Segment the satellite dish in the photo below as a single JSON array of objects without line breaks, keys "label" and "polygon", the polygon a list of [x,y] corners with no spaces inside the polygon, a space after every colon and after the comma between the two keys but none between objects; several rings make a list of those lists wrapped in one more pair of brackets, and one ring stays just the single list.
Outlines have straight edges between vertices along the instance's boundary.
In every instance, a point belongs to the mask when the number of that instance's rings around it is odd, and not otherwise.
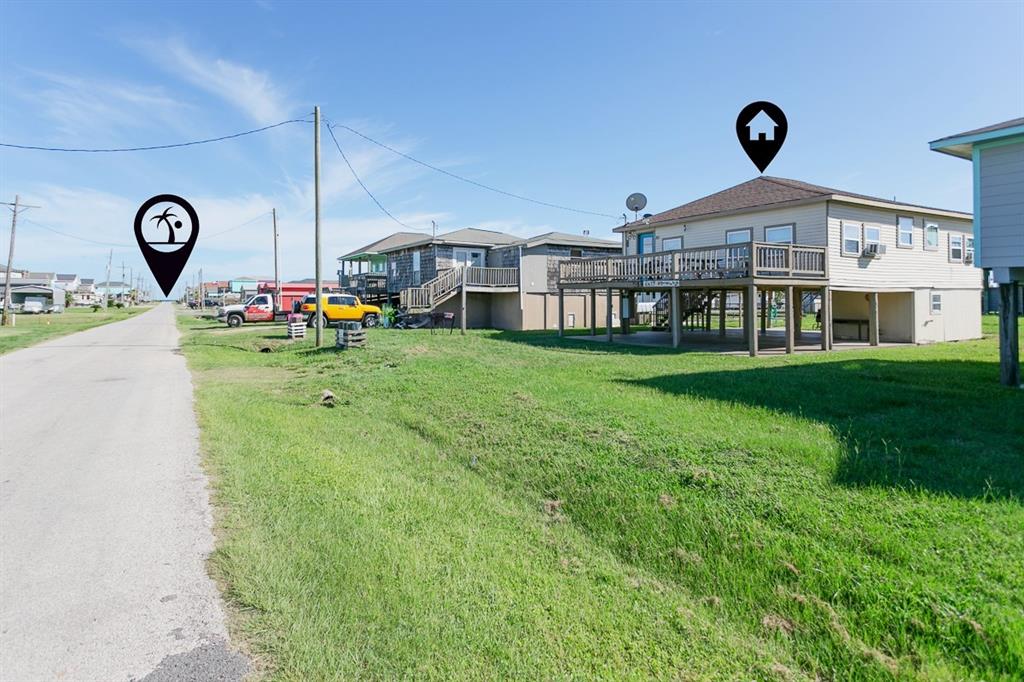
[{"label": "satellite dish", "polygon": [[641,193],[633,193],[626,198],[626,205],[627,209],[632,211],[635,213],[645,208],[647,204],[647,199],[645,195]]}]

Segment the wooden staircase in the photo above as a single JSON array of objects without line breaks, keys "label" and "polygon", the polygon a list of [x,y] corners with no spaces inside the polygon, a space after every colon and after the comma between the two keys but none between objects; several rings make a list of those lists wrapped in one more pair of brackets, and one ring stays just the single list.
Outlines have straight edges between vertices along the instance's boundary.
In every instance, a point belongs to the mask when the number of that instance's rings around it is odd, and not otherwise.
[{"label": "wooden staircase", "polygon": [[[710,315],[710,298],[702,291],[680,291],[680,297],[682,312],[680,323],[684,327],[688,324],[705,315]],[[655,303],[652,319],[652,331],[669,331],[671,314],[669,307],[671,293],[664,293]],[[691,323],[690,328],[696,328]]]},{"label": "wooden staircase", "polygon": [[436,277],[417,287],[408,287],[399,292],[399,306],[411,313],[425,313],[431,311],[463,290],[472,291],[509,291],[518,289],[518,268],[492,268],[468,266],[445,269]]}]

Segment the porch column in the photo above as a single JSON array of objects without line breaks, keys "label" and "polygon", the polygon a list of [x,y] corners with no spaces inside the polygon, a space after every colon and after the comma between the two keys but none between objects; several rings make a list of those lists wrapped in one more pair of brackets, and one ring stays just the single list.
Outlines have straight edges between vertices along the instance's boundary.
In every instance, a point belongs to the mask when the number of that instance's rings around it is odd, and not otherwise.
[{"label": "porch column", "polygon": [[678,287],[671,288],[670,315],[670,322],[672,333],[672,344],[673,348],[678,348],[681,341],[681,314],[680,316],[681,300],[680,291]]},{"label": "porch column", "polygon": [[871,346],[879,346],[879,315],[878,292],[869,292],[869,340]]},{"label": "porch column", "polygon": [[1020,365],[1018,331],[1018,317],[1017,312],[1020,304],[1019,282],[999,282],[998,291],[1000,300],[999,323],[1000,383],[1006,386],[1015,387],[1020,385],[1022,379]]},{"label": "porch column", "polygon": [[726,289],[719,292],[719,336],[724,338],[726,334],[726,313],[727,293]]},{"label": "porch column", "polygon": [[761,290],[760,295],[760,304],[761,308],[760,313],[760,325],[762,334],[766,333],[767,329],[767,298],[768,290]]},{"label": "porch column", "polygon": [[558,336],[560,337],[564,336],[564,322],[565,318],[564,311],[564,289],[560,287],[558,289]]},{"label": "porch column", "polygon": [[612,289],[607,287],[606,292],[606,336],[609,343],[613,341],[613,308]]},{"label": "porch column", "polygon": [[596,289],[590,289],[590,324],[591,336],[596,336]]},{"label": "porch column", "polygon": [[758,335],[756,309],[756,304],[758,293],[756,284],[750,284],[745,288],[744,303],[744,329],[747,339],[749,354],[753,357],[758,355]]},{"label": "porch column", "polygon": [[832,328],[831,319],[831,293],[830,288],[826,286],[821,288],[820,293],[821,298],[820,311],[821,322],[820,326],[821,348],[824,351],[830,350],[832,344],[831,341]]},{"label": "porch column", "polygon": [[802,323],[803,319],[802,302],[802,296],[803,290],[799,288],[794,288],[794,308],[792,312],[793,318],[795,342],[799,344],[802,338]]},{"label": "porch column", "polygon": [[467,293],[465,285],[464,283],[461,288],[461,334],[465,335],[467,327],[467,322],[466,318],[467,314]]},{"label": "porch column", "polygon": [[708,289],[705,296],[704,325],[704,331],[711,331],[712,317],[711,313],[713,297],[712,291]]},{"label": "porch column", "polygon": [[794,352],[794,345],[795,321],[796,319],[793,308],[794,300],[794,288],[788,285],[785,289],[785,306],[786,310],[785,321],[786,353],[791,354]]}]

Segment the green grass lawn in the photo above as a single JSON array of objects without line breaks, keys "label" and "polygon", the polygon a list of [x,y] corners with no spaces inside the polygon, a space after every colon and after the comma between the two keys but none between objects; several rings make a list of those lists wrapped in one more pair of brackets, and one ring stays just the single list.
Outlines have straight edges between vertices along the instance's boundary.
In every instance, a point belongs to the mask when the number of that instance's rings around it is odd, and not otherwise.
[{"label": "green grass lawn", "polygon": [[32,345],[47,339],[69,334],[112,322],[119,321],[148,310],[147,305],[137,307],[119,309],[115,308],[103,309],[95,312],[90,308],[68,308],[64,313],[44,314],[16,314],[15,326],[0,327],[0,354]]},{"label": "green grass lawn", "polygon": [[[284,342],[281,328],[241,328],[182,316],[183,345],[195,378],[203,449],[214,483],[220,538],[211,566],[235,608],[234,634],[247,644],[269,676],[281,679],[378,678],[930,679],[1020,679],[1024,664],[1024,392],[999,386],[995,340],[757,359],[561,340],[548,333],[473,332],[466,336],[372,329],[367,348],[340,352]],[[320,405],[324,388],[336,394],[335,408]]]}]

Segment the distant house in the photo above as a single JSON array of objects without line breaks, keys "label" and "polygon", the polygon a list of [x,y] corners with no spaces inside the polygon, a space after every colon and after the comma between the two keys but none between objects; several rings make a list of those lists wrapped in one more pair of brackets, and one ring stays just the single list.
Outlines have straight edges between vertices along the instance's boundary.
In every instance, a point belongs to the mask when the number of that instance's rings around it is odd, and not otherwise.
[{"label": "distant house", "polygon": [[[697,318],[701,332],[713,332],[724,339],[735,331],[726,329],[725,312],[734,300],[742,309],[744,341],[751,354],[757,354],[762,343],[780,343],[791,353],[801,336],[800,318],[801,300],[813,298],[818,302],[809,307],[820,310],[821,330],[812,334],[824,350],[832,347],[833,339],[865,342],[924,343],[981,337],[980,296],[982,285],[980,273],[973,265],[974,249],[970,213],[898,202],[788,179],[763,176],[617,228],[622,235],[623,254],[616,258],[562,262],[557,284],[562,291],[616,292],[630,300],[643,291],[658,294],[670,318],[665,342],[679,346],[684,325]],[[787,311],[783,334],[768,333],[765,320],[772,309]]]},{"label": "distant house", "polygon": [[[340,257],[339,284],[347,290],[364,295],[372,291],[382,299],[414,312],[450,312],[467,327],[490,327],[513,330],[556,328],[558,317],[557,278],[558,264],[565,260],[620,253],[619,243],[592,237],[553,232],[525,239],[495,231],[467,228],[435,236],[412,233],[397,233]],[[594,307],[586,305],[586,297],[581,294],[568,300],[567,319],[581,327],[590,323]]]},{"label": "distant house", "polygon": [[[65,305],[64,287],[54,272],[36,272],[21,270],[16,272],[12,270],[11,283],[11,306],[16,310],[30,297],[46,301],[44,304],[49,310],[62,311]],[[0,269],[0,298],[2,298],[5,279],[5,272]]]},{"label": "distant house", "polygon": [[105,296],[109,296],[116,302],[123,302],[127,300],[132,289],[132,285],[128,283],[120,281],[104,281],[94,284],[97,293],[97,297],[101,302]]},{"label": "distant house", "polygon": [[89,306],[102,303],[100,297],[96,290],[94,279],[88,278],[81,278],[77,286],[72,292],[72,304],[76,306]]}]

